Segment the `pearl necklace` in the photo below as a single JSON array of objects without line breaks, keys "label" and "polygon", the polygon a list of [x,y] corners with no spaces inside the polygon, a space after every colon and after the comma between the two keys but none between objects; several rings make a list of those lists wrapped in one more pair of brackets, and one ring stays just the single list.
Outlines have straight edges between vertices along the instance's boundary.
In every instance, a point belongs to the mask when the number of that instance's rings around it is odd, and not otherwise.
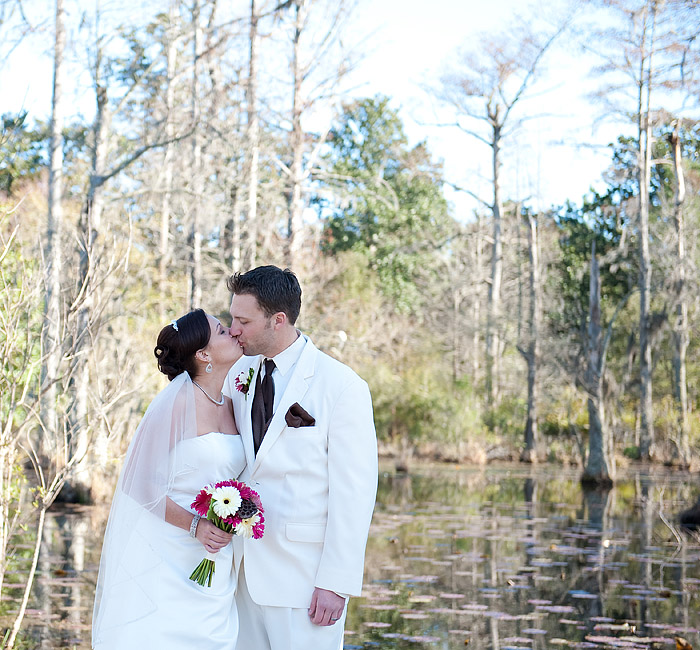
[{"label": "pearl necklace", "polygon": [[200,385],[196,381],[192,380],[192,383],[200,389],[210,401],[219,406],[224,405],[224,399],[223,392],[221,392],[221,396],[220,401],[218,401],[211,397],[207,391]]}]

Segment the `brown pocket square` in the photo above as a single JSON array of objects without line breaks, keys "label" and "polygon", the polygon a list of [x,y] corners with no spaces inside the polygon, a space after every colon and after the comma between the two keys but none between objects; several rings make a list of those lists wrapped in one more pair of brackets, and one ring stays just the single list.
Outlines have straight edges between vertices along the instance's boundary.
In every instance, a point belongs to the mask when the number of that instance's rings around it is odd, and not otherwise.
[{"label": "brown pocket square", "polygon": [[297,403],[294,403],[288,410],[285,416],[285,420],[288,426],[295,428],[306,427],[315,425],[315,419],[304,409]]}]

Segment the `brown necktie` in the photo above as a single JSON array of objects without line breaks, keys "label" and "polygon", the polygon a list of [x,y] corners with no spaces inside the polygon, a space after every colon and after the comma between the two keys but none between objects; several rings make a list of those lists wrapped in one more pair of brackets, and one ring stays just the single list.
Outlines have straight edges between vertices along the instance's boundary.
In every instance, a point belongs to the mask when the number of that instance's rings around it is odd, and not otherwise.
[{"label": "brown necktie", "polygon": [[273,415],[274,395],[274,381],[272,376],[275,366],[273,359],[267,359],[264,361],[265,371],[264,377],[261,381],[261,374],[259,371],[256,381],[256,386],[251,410],[254,450],[257,455],[257,453],[271,420]]}]

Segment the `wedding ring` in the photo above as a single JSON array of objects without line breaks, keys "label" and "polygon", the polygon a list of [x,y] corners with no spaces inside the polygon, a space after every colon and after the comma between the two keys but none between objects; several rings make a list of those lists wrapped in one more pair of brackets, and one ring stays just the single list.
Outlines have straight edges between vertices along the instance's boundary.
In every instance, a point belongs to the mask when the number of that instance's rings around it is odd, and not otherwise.
[{"label": "wedding ring", "polygon": [[337,621],[340,619],[336,618],[330,618],[331,621]]}]

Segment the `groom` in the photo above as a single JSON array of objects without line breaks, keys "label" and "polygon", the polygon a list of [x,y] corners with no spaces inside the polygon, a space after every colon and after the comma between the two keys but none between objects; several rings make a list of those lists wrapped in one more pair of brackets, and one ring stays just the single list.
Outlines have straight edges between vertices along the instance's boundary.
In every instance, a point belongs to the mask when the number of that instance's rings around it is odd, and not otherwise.
[{"label": "groom", "polygon": [[259,540],[234,537],[234,556],[238,577],[237,602],[240,627],[237,650],[337,650],[342,649],[347,597],[361,593],[366,540],[375,500],[378,470],[376,439],[370,394],[366,383],[349,368],[320,351],[294,326],[301,307],[301,289],[294,273],[271,266],[264,266],[230,277],[227,284],[232,294],[230,335],[237,338],[245,354],[230,371],[225,389],[233,399],[235,417],[245,447],[247,466],[240,478],[259,493],[265,510],[265,535]]}]

